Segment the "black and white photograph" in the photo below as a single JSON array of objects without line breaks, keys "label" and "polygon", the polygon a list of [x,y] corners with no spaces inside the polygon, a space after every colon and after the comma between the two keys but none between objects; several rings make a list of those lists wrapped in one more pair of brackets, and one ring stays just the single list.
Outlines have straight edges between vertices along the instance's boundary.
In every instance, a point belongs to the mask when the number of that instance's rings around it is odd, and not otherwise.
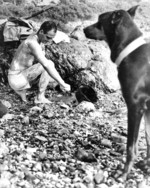
[{"label": "black and white photograph", "polygon": [[0,188],[150,188],[150,0],[145,0],[19,0],[0,0]]}]

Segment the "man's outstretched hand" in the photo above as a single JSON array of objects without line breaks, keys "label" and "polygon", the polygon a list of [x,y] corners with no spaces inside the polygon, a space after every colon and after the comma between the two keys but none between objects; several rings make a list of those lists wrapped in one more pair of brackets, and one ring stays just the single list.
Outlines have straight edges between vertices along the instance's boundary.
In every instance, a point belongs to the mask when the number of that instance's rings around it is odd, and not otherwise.
[{"label": "man's outstretched hand", "polygon": [[61,84],[62,90],[66,90],[64,91],[69,92],[71,91],[71,86],[69,84],[65,83],[62,85]]}]

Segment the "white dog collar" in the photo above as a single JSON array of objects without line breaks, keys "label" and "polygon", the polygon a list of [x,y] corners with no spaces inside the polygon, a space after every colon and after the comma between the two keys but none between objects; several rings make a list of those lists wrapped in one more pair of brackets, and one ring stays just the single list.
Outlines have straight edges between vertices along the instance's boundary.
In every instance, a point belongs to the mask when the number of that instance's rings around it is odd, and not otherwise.
[{"label": "white dog collar", "polygon": [[144,36],[140,36],[140,37],[131,42],[130,44],[126,46],[124,50],[122,51],[121,52],[117,58],[115,62],[116,65],[119,66],[124,58],[136,49],[142,45],[146,43],[146,42],[143,37]]}]

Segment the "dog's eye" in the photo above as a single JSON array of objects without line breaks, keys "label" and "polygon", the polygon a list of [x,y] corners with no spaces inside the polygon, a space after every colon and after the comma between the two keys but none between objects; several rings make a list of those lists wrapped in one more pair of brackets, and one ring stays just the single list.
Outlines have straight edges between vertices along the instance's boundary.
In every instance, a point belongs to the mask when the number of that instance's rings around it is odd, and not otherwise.
[{"label": "dog's eye", "polygon": [[119,12],[116,13],[117,16],[121,16],[121,13]]}]

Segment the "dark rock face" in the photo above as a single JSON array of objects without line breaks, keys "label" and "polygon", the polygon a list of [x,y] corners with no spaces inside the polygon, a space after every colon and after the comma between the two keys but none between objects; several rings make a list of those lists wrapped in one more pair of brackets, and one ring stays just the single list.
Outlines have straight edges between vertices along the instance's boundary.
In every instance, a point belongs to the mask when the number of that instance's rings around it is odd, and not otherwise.
[{"label": "dark rock face", "polygon": [[74,39],[71,39],[71,43],[66,43],[62,42],[58,44],[52,43],[48,43],[46,46],[46,57],[54,62],[56,68],[62,77],[67,83],[71,84],[73,90],[76,90],[80,85],[84,85],[87,84],[93,86],[95,85],[95,79],[92,75],[92,71],[87,67],[88,61],[90,61],[92,56],[92,54],[89,48],[83,43]]}]

